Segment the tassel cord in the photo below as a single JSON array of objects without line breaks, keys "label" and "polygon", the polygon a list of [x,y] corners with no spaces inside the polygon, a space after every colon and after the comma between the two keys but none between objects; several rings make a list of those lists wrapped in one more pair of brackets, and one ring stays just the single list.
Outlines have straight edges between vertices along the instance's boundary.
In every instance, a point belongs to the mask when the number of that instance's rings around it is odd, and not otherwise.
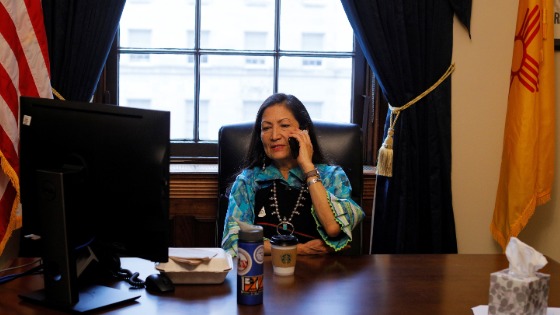
[{"label": "tassel cord", "polygon": [[394,107],[389,104],[390,116],[390,121],[387,135],[379,151],[377,167],[377,175],[392,177],[393,151],[393,137],[395,130],[396,123],[401,112],[407,109],[415,104],[435,89],[452,74],[455,69],[454,63],[452,63],[444,74],[431,86],[426,90],[404,105],[399,107]]},{"label": "tassel cord", "polygon": [[66,101],[65,100],[65,99],[56,89],[51,87],[53,94],[60,100]]}]

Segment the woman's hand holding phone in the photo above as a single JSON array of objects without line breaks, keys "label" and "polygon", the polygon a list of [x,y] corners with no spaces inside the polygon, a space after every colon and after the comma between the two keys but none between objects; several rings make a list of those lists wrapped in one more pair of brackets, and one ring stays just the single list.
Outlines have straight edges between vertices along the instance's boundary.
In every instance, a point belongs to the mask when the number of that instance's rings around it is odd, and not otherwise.
[{"label": "woman's hand holding phone", "polygon": [[288,140],[291,152],[291,154],[292,158],[297,159],[299,155],[299,148],[300,148],[298,140],[295,140],[297,139],[293,137],[289,137]]},{"label": "woman's hand holding phone", "polygon": [[314,167],[312,163],[313,149],[309,135],[307,130],[298,130],[291,134],[288,140],[290,146],[292,157],[298,161],[298,163],[303,170],[306,170],[305,166],[309,165],[310,169]]}]

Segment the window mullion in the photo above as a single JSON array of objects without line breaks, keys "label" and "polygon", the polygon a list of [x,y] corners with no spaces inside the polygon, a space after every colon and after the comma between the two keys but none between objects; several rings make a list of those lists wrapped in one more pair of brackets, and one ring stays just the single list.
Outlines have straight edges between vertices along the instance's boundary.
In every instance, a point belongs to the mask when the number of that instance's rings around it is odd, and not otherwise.
[{"label": "window mullion", "polygon": [[201,58],[200,53],[201,24],[201,0],[196,0],[195,5],[195,39],[194,48],[195,52],[194,61],[194,85],[194,101],[193,99],[194,107],[194,113],[193,132],[194,142],[196,143],[200,141],[200,125],[199,121],[200,113],[200,76],[201,78],[200,69],[200,62]]},{"label": "window mullion", "polygon": [[280,18],[281,4],[281,0],[275,0],[275,9],[274,32],[274,62],[273,77],[274,75],[273,82],[273,93],[277,93],[279,84],[279,75],[280,41]]}]

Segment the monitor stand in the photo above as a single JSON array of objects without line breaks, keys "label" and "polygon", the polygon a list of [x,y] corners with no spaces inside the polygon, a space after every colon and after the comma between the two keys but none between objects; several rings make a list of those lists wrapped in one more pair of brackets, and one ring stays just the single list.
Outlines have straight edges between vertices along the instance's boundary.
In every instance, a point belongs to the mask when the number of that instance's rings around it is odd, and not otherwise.
[{"label": "monitor stand", "polygon": [[44,289],[20,295],[22,299],[37,302],[47,306],[72,311],[83,312],[119,303],[133,300],[138,298],[140,294],[98,285],[81,287],[78,283],[77,266],[77,259],[75,251],[70,244],[68,228],[70,212],[75,211],[73,202],[73,198],[79,198],[75,190],[79,185],[80,171],[73,169],[59,171],[37,170],[37,184],[38,204],[41,219],[43,248],[42,255],[44,270]]}]

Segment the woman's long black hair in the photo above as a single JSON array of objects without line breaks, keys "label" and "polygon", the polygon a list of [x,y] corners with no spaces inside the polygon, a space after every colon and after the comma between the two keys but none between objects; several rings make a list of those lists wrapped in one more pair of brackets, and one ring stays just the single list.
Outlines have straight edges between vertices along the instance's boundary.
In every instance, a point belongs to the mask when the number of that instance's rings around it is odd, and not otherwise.
[{"label": "woman's long black hair", "polygon": [[258,110],[253,129],[249,149],[240,169],[251,168],[257,166],[262,167],[263,163],[268,166],[272,161],[266,156],[261,138],[261,124],[264,111],[269,107],[275,105],[283,105],[293,114],[299,125],[300,129],[307,129],[310,137],[314,152],[312,158],[313,164],[328,163],[318,144],[316,135],[313,123],[307,110],[300,100],[296,97],[292,95],[281,93],[277,93],[268,97],[263,103]]}]

